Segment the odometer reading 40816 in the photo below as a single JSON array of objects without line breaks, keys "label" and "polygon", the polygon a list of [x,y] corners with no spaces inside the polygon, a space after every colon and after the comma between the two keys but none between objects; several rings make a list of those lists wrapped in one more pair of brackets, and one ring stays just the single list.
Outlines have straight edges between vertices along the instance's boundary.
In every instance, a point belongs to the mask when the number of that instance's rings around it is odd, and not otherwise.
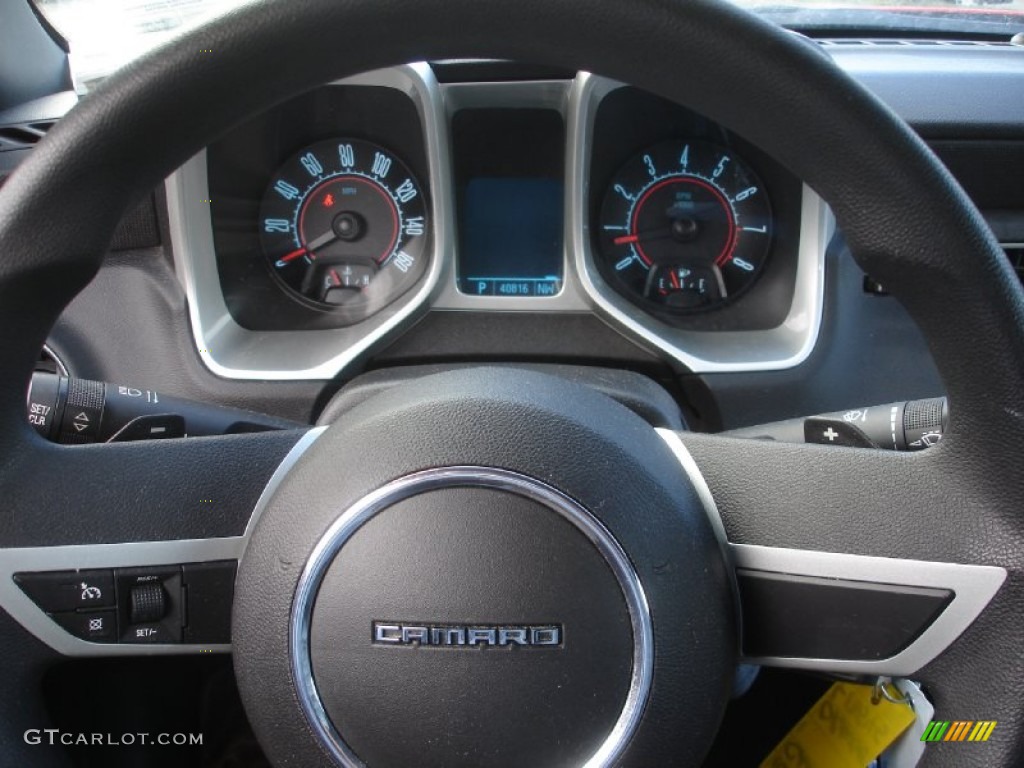
[{"label": "odometer reading 40816", "polygon": [[764,187],[750,168],[733,152],[702,141],[673,140],[656,145],[632,157],[615,175],[604,198],[599,225],[599,257],[615,288],[637,304],[664,311],[682,313],[718,307],[738,296],[753,283],[766,260],[772,236],[771,207]]},{"label": "odometer reading 40816", "polygon": [[364,141],[343,138],[322,141],[297,151],[274,175],[263,197],[259,222],[262,246],[272,271],[293,296],[316,308],[344,313],[351,322],[357,322],[386,306],[416,283],[425,270],[429,230],[426,202],[418,181],[404,163],[387,150]]}]

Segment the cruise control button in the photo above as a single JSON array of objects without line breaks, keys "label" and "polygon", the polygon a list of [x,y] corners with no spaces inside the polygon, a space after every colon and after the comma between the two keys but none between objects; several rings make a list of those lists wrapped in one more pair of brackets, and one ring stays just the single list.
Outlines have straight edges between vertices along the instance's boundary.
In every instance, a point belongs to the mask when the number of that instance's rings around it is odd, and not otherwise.
[{"label": "cruise control button", "polygon": [[19,573],[14,576],[15,581],[30,598],[46,612],[53,613],[85,609],[114,607],[115,603],[113,574],[111,570],[86,570],[80,571],[45,572],[39,573]]},{"label": "cruise control button", "polygon": [[92,642],[114,642],[116,638],[116,616],[114,611],[110,610],[64,613],[58,613],[53,616],[54,620],[70,633],[78,638]]},{"label": "cruise control button", "polygon": [[115,574],[119,598],[119,640],[123,643],[158,644],[181,643],[183,620],[185,613],[183,602],[182,570],[180,565],[116,569]]},{"label": "cruise control button", "polygon": [[64,443],[78,443],[95,442],[98,438],[103,414],[105,397],[105,383],[80,379],[69,379],[67,400],[60,427],[60,441]]},{"label": "cruise control button", "polygon": [[166,610],[166,595],[160,582],[151,582],[131,588],[130,597],[130,624],[137,624],[158,622],[164,617]]},{"label": "cruise control button", "polygon": [[33,376],[28,403],[28,420],[40,435],[47,439],[51,439],[54,431],[54,426],[59,416],[57,411],[59,396],[60,379],[56,376],[47,375],[37,372]]},{"label": "cruise control button", "polygon": [[139,643],[176,644],[181,642],[180,630],[176,633],[171,631],[164,623],[132,624],[122,631],[120,639],[122,643]]}]

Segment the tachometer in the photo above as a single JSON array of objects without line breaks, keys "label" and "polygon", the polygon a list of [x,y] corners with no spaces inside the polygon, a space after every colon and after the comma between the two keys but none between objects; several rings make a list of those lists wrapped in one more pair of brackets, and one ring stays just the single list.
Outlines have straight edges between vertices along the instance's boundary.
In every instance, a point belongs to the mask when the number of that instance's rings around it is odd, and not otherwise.
[{"label": "tachometer", "polygon": [[274,175],[262,200],[259,222],[262,247],[273,272],[294,297],[317,308],[345,313],[354,323],[383,308],[415,284],[426,268],[428,233],[427,207],[420,185],[406,165],[389,151],[365,141],[344,138],[322,141],[297,151]]},{"label": "tachometer", "polygon": [[604,199],[599,224],[599,250],[604,269],[616,289],[635,302],[658,310],[681,313],[718,307],[742,293],[755,281],[766,259],[772,235],[772,217],[767,192],[752,170],[733,152],[702,141],[673,140],[656,145],[634,156],[617,172]]}]

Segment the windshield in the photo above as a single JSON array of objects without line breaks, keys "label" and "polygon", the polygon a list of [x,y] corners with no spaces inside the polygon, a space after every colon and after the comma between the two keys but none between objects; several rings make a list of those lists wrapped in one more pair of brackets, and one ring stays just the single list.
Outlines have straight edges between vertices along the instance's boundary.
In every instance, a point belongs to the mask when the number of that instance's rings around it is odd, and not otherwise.
[{"label": "windshield", "polygon": [[[788,28],[820,34],[904,35],[917,37],[928,34],[954,39],[993,38],[1008,40],[1013,34],[1024,32],[1024,0],[848,0],[842,3],[823,0],[733,0]],[[71,50],[72,68],[80,90],[161,43],[213,17],[242,4],[246,0],[34,0],[50,23],[68,40]]]}]

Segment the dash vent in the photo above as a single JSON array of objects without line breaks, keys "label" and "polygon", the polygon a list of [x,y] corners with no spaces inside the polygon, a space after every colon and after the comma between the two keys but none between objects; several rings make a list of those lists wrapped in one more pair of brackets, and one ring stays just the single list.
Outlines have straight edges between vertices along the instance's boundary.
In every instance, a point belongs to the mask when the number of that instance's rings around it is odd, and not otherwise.
[{"label": "dash vent", "polygon": [[56,121],[39,121],[35,122],[8,125],[0,127],[0,151],[5,151],[30,148],[40,141],[53,126]]},{"label": "dash vent", "polygon": [[1021,282],[1024,283],[1024,243],[1004,243],[1002,246],[1008,257],[1012,266]]},{"label": "dash vent", "polygon": [[[1013,243],[1000,243],[1019,280],[1024,284],[1024,242],[1017,242]],[[877,296],[889,296],[888,292],[883,285],[868,275],[865,275],[863,281],[863,291],[867,294]]]}]

